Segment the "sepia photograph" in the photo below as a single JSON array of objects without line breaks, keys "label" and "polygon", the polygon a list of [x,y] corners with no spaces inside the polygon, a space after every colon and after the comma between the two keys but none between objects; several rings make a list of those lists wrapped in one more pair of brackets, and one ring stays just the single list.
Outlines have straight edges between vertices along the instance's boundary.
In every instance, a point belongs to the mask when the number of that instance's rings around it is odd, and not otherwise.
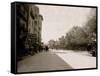
[{"label": "sepia photograph", "polygon": [[17,2],[15,7],[16,11],[16,26],[15,24],[16,30],[16,65],[17,73],[39,72],[54,71],[63,71],[72,70],[91,69],[96,69],[97,67],[97,7],[95,6],[90,6],[66,5],[52,4],[32,3],[23,3]]}]

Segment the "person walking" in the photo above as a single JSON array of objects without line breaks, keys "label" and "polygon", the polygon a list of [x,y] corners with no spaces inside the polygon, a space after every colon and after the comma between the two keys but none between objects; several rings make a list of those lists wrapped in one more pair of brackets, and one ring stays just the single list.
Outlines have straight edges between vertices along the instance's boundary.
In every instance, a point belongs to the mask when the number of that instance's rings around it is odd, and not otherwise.
[{"label": "person walking", "polygon": [[47,45],[45,47],[46,52],[50,50],[49,49]]}]

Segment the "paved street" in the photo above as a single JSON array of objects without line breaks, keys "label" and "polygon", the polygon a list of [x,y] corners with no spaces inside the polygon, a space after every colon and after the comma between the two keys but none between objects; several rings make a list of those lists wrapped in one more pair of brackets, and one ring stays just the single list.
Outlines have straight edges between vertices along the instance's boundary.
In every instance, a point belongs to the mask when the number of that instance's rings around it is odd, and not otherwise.
[{"label": "paved street", "polygon": [[96,57],[92,57],[87,51],[82,52],[78,51],[80,52],[75,52],[71,50],[51,50],[48,52],[42,52],[37,54],[33,56],[29,56],[25,57],[26,58],[18,62],[18,72],[28,72],[35,71],[33,72],[38,71],[58,70],[72,69],[76,69],[91,68],[96,68]]},{"label": "paved street", "polygon": [[72,50],[64,50],[66,51],[62,50],[51,50],[51,52],[55,53],[57,55],[65,61],[66,63],[70,64],[70,66],[74,69],[83,69],[86,68],[84,69],[89,68],[96,68],[96,57],[94,57],[86,51],[78,51],[76,52]]},{"label": "paved street", "polygon": [[37,54],[33,56],[29,56],[27,57],[23,60],[18,62],[18,72],[24,72],[39,71],[47,71],[50,70],[48,71],[53,70],[62,70],[67,69],[71,69],[73,68],[58,56],[54,53],[52,52],[43,52],[38,54]]}]

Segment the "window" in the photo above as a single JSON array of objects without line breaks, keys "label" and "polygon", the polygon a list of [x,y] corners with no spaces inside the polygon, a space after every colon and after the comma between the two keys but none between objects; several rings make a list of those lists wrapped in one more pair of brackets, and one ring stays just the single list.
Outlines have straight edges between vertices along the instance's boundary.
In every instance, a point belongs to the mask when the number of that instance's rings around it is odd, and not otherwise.
[{"label": "window", "polygon": [[36,21],[34,21],[35,25],[37,25],[39,23]]}]

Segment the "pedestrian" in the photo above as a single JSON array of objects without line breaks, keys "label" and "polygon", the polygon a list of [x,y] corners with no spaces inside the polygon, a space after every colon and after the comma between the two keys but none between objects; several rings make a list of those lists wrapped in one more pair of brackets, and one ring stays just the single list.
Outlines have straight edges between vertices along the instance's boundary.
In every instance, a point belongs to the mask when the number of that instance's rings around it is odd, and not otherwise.
[{"label": "pedestrian", "polygon": [[92,48],[90,43],[89,45],[88,43],[87,50],[89,52],[90,52]]},{"label": "pedestrian", "polygon": [[48,46],[45,46],[45,50],[48,51],[49,50]]}]

